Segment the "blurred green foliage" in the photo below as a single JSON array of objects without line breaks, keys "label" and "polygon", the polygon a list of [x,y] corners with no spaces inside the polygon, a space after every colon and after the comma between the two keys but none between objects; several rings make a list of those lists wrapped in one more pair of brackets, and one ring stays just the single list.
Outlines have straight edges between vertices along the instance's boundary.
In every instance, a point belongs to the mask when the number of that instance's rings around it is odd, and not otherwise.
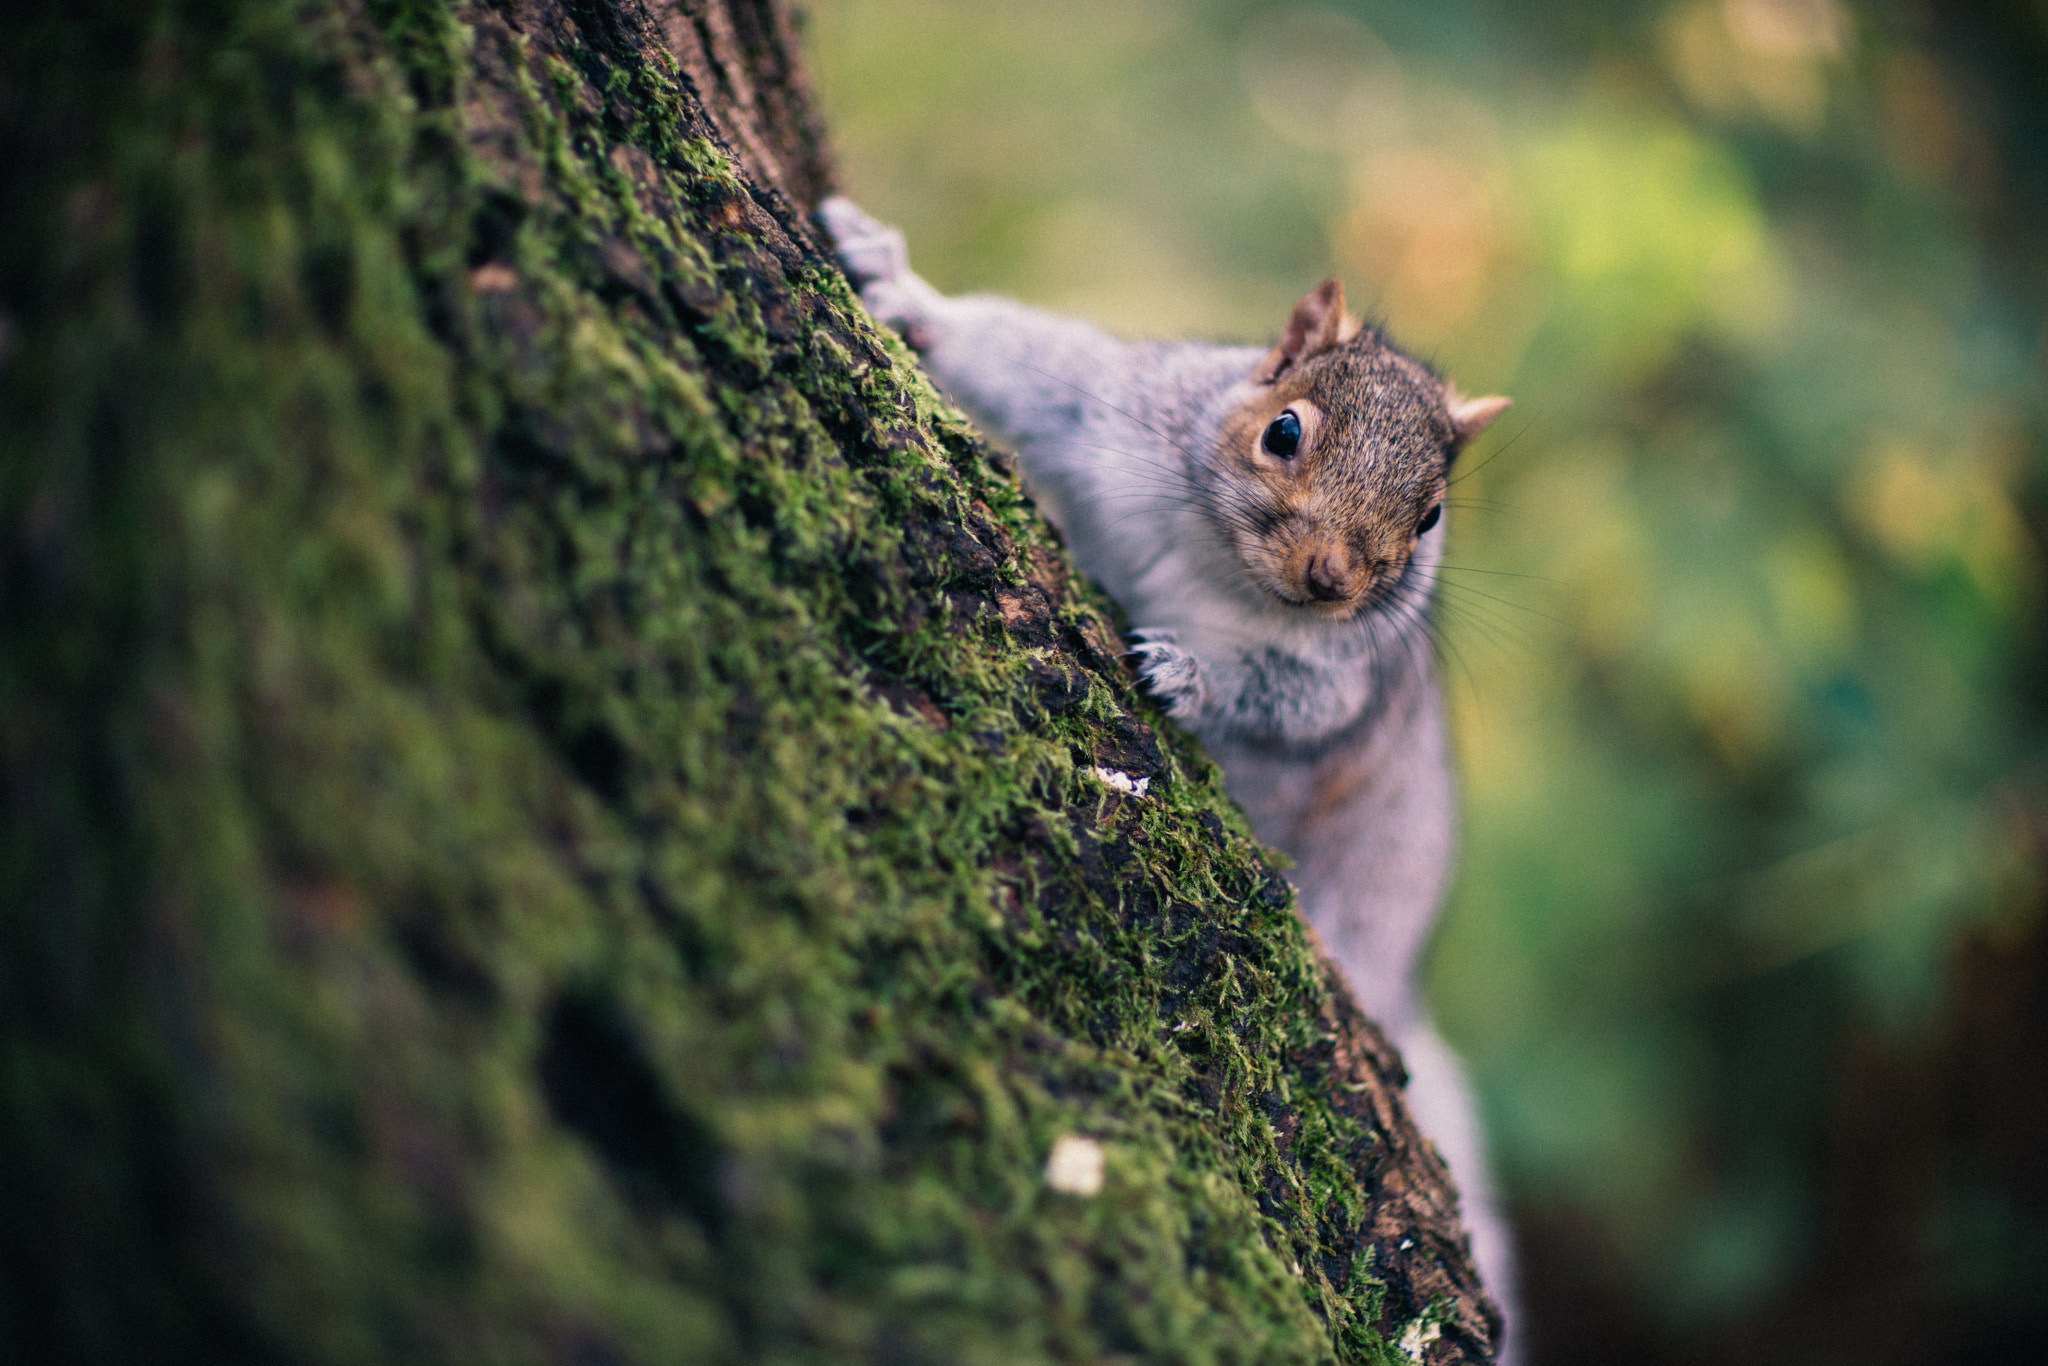
[{"label": "blurred green foliage", "polygon": [[1480,1081],[1501,1167],[1525,1208],[1564,1203],[1589,1214],[1666,1322],[1733,1317],[1786,1290],[1815,1257],[1830,1067],[1851,1034],[1911,1040],[1937,1010],[1957,930],[2022,922],[2041,900],[2026,841],[2042,739],[2036,646],[2044,564],[2031,520],[2043,471],[2043,352],[2030,231],[1974,92],[1921,7],[1833,0],[1335,0],[1315,8],[1231,0],[1043,0],[1034,4],[813,0],[808,39],[849,192],[908,231],[916,264],[943,289],[994,289],[1143,334],[1271,337],[1292,300],[1326,273],[1466,390],[1517,398],[1459,482],[1444,618],[1467,800],[1461,880],[1432,965],[1435,1005]]}]

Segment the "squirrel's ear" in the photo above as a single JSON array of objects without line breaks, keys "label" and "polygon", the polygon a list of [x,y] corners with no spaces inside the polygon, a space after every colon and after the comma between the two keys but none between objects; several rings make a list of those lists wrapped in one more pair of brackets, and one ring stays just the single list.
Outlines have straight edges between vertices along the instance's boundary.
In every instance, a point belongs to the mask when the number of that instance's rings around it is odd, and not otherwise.
[{"label": "squirrel's ear", "polygon": [[1346,337],[1342,284],[1336,277],[1330,277],[1300,300],[1291,311],[1280,340],[1254,370],[1254,382],[1270,384],[1295,365],[1337,345]]},{"label": "squirrel's ear", "polygon": [[1491,396],[1467,399],[1459,395],[1455,388],[1447,386],[1445,397],[1458,446],[1462,446],[1477,436],[1511,405],[1512,399],[1502,396]]}]

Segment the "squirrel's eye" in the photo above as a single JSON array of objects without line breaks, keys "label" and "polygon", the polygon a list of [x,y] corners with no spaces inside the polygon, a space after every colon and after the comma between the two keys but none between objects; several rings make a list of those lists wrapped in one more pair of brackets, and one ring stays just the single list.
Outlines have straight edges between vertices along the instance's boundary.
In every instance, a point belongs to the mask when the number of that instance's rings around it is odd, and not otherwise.
[{"label": "squirrel's eye", "polygon": [[1429,508],[1423,515],[1417,527],[1416,534],[1419,536],[1426,533],[1436,526],[1440,518],[1441,510],[1441,504]]},{"label": "squirrel's eye", "polygon": [[1265,450],[1274,456],[1284,459],[1292,458],[1297,452],[1301,434],[1301,425],[1297,416],[1290,410],[1280,415],[1265,430],[1262,443]]}]

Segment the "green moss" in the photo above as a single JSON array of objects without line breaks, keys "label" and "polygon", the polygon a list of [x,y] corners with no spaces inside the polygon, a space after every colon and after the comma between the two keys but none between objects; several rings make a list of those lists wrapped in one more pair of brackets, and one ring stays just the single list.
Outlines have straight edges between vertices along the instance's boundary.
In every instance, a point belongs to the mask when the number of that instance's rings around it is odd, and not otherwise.
[{"label": "green moss", "polygon": [[[334,6],[173,4],[107,43],[96,81],[29,58],[74,36],[80,7],[24,23],[8,54],[11,90],[42,104],[11,135],[50,154],[16,179],[38,209],[8,230],[4,618],[4,1197],[16,1285],[0,1330],[62,1359],[819,1361],[1382,1361],[1380,1289],[1361,1250],[1358,1164],[1376,1139],[1328,1102],[1322,987],[1281,883],[1184,740],[1154,731],[1115,663],[1101,616],[1017,488],[824,267],[756,204],[696,123],[677,79],[583,9],[551,35],[425,1]],[[1101,1140],[1109,1179],[1093,1199],[1048,1191],[1041,1167],[1062,1133]],[[1096,765],[1151,777],[1144,799],[1111,792]]]}]

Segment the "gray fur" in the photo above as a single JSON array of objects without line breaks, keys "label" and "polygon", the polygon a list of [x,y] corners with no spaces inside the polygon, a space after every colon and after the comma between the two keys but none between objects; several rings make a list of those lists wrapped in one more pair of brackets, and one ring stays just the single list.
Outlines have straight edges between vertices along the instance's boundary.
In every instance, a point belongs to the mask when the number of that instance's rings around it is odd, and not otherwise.
[{"label": "gray fur", "polygon": [[1301,909],[1349,980],[1363,1009],[1388,1031],[1409,1066],[1411,1107],[1452,1168],[1487,1288],[1508,1309],[1514,1281],[1511,1241],[1493,1206],[1481,1134],[1457,1059],[1431,1028],[1415,977],[1444,893],[1454,851],[1455,795],[1428,617],[1444,528],[1413,537],[1418,509],[1437,497],[1459,440],[1448,389],[1372,334],[1329,349],[1324,372],[1293,384],[1322,403],[1335,448],[1314,474],[1324,518],[1356,536],[1361,561],[1396,528],[1406,562],[1386,569],[1366,607],[1344,620],[1318,614],[1256,582],[1239,548],[1262,512],[1258,496],[1219,454],[1227,427],[1274,390],[1255,381],[1264,348],[1123,342],[1090,325],[993,296],[944,297],[910,271],[902,237],[841,198],[820,211],[870,311],[907,335],[946,394],[1018,454],[1026,482],[1076,558],[1128,612],[1141,674],[1168,711],[1202,737],[1261,839],[1291,855]]}]

